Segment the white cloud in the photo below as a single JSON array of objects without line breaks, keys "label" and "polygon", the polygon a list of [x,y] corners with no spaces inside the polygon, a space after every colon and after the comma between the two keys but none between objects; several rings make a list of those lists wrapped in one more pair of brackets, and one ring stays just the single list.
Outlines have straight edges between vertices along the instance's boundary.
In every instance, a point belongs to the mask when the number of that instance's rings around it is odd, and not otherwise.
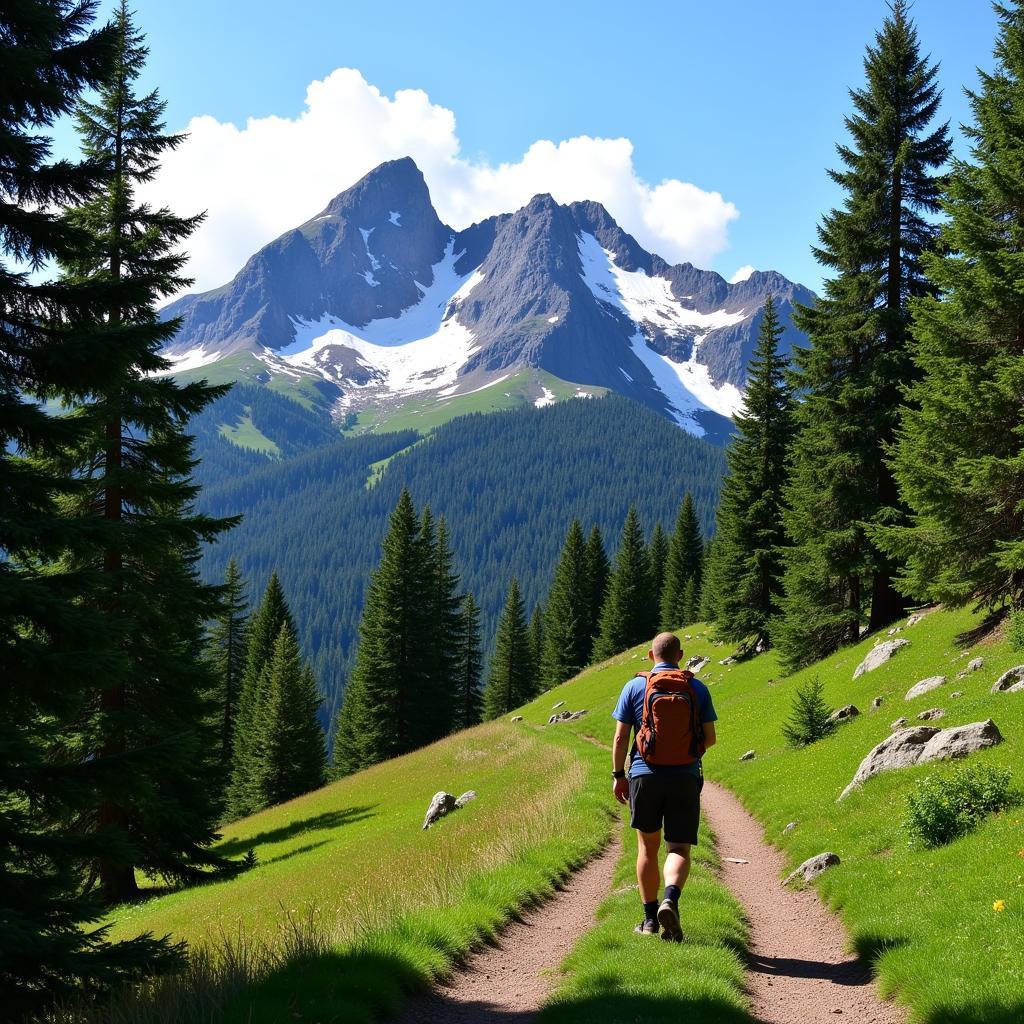
[{"label": "white cloud", "polygon": [[538,192],[549,192],[561,203],[590,198],[602,202],[619,223],[646,247],[672,262],[688,260],[703,267],[728,246],[727,225],[740,214],[723,196],[672,178],[653,186],[639,178],[632,163],[633,145],[627,138],[604,139],[582,136],[558,142],[535,141],[517,162],[497,165],[460,155],[454,112],[436,104],[421,90],[399,90],[389,99],[353,69],[342,68],[308,86],[304,109],[296,118],[250,118],[243,129],[207,115],[194,118],[187,127],[189,138],[176,152],[167,155],[147,197],[184,215],[207,209],[209,217],[190,240],[190,271],[199,290],[214,287],[230,279],[250,254],[280,234],[315,215],[335,196],[380,162],[409,154],[422,169],[440,218],[458,230],[489,215],[516,210]]},{"label": "white cloud", "polygon": [[736,270],[736,271],[729,280],[729,283],[736,284],[747,280],[757,269],[750,265],[744,265]]}]

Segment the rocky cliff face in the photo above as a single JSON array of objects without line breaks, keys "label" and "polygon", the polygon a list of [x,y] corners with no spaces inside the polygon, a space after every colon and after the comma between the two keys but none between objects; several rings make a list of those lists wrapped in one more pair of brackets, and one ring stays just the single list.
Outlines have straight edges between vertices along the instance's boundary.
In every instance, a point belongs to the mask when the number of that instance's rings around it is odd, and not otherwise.
[{"label": "rocky cliff face", "polygon": [[337,386],[339,412],[391,406],[410,400],[446,400],[496,385],[524,368],[543,370],[574,384],[607,388],[643,402],[697,434],[722,435],[739,404],[765,298],[774,295],[786,328],[784,343],[790,347],[800,336],[788,323],[794,302],[812,302],[813,293],[773,272],[758,272],[737,285],[689,264],[673,265],[646,251],[596,202],[559,205],[548,195],[537,195],[523,208],[455,232],[438,220],[420,169],[408,158],[383,164],[333,200],[322,213],[256,252],[230,283],[209,293],[186,296],[166,308],[165,316],[182,318],[182,329],[166,353],[177,370],[192,370],[247,352],[265,364],[267,375],[310,376]]}]

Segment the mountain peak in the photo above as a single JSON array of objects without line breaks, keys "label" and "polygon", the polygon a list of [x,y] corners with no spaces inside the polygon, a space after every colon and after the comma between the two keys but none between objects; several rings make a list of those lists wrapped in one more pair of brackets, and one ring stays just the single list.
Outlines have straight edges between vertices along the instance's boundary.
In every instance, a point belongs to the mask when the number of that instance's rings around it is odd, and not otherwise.
[{"label": "mountain peak", "polygon": [[429,190],[422,172],[411,157],[405,157],[384,162],[369,171],[353,185],[332,199],[323,212],[323,216],[349,216],[355,211],[364,211],[374,217],[382,211],[389,216],[393,210],[401,216],[401,209],[412,207],[419,210],[428,208],[433,211]]}]

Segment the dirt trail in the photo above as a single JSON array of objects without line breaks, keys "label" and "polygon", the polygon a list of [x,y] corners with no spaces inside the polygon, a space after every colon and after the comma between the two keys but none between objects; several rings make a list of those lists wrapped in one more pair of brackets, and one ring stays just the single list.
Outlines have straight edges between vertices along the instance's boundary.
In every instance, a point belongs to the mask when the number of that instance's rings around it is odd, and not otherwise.
[{"label": "dirt trail", "polygon": [[404,1024],[525,1024],[533,1019],[551,988],[553,972],[573,947],[578,938],[595,925],[594,912],[610,891],[614,867],[621,849],[617,840],[595,859],[569,878],[563,890],[504,929],[495,946],[486,946],[472,956],[451,979],[424,996],[413,999],[389,1024]]},{"label": "dirt trail", "polygon": [[[782,853],[765,841],[762,827],[726,788],[707,782],[702,793],[702,805],[706,818],[717,835],[723,880],[743,906],[750,924],[752,942],[747,984],[753,1003],[754,1015],[759,1024],[822,1024],[842,1020],[864,1024],[904,1024],[908,1016],[898,1007],[880,998],[864,966],[847,951],[847,937],[839,919],[826,909],[813,889],[794,891],[780,884],[786,861]],[[743,859],[750,863],[729,863],[724,858]]]}]

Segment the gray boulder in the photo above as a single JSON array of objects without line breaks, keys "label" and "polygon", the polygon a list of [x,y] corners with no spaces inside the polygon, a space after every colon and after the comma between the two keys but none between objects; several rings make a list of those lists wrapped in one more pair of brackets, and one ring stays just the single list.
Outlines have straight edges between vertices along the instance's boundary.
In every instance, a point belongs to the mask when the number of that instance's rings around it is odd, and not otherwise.
[{"label": "gray boulder", "polygon": [[448,792],[440,791],[434,795],[426,812],[423,825],[424,830],[429,828],[443,817],[452,812],[456,807],[456,798]]},{"label": "gray boulder", "polygon": [[1002,674],[991,689],[991,694],[1002,693],[1009,693],[1024,692],[1024,664],[1013,668]]},{"label": "gray boulder", "polygon": [[874,711],[879,708],[883,705],[884,701],[883,697],[877,695],[872,701],[871,706]]},{"label": "gray boulder", "polygon": [[791,821],[785,826],[783,830],[783,834],[787,834],[797,827],[800,821]]},{"label": "gray boulder", "polygon": [[871,750],[861,763],[852,781],[843,791],[838,799],[842,800],[871,777],[883,771],[911,766],[915,764],[963,757],[975,752],[1001,743],[1003,738],[993,721],[989,720],[945,729],[928,726],[919,726],[900,730],[892,734]]},{"label": "gray boulder", "polygon": [[909,645],[909,641],[903,638],[898,638],[880,643],[871,650],[854,672],[853,678],[856,679],[867,672],[873,671],[892,658],[898,651]]},{"label": "gray boulder", "polygon": [[963,691],[954,691],[950,693],[950,699],[955,699],[959,698],[963,696]]},{"label": "gray boulder", "polygon": [[891,729],[895,730],[901,728],[908,723],[908,719],[904,717],[900,717],[891,723]]},{"label": "gray boulder", "polygon": [[935,707],[923,711],[917,715],[917,719],[921,721],[936,720],[944,716],[944,709]]},{"label": "gray boulder", "polygon": [[552,706],[552,710],[556,710],[559,708],[564,706],[566,702],[564,700],[558,702]]},{"label": "gray boulder", "polygon": [[908,619],[906,626],[909,628],[919,623],[928,613],[932,609],[925,609],[913,613]]},{"label": "gray boulder", "polygon": [[686,665],[686,669],[696,674],[698,673],[712,661],[709,657],[699,655],[695,655],[689,659]]},{"label": "gray boulder", "polygon": [[746,752],[740,757],[739,761],[748,761],[753,759],[757,756],[755,750],[751,749]]},{"label": "gray boulder", "polygon": [[833,852],[824,852],[806,860],[786,878],[783,884],[787,885],[796,880],[801,879],[806,882],[811,882],[829,868],[841,864],[839,856]]},{"label": "gray boulder", "polygon": [[829,721],[835,723],[842,723],[847,721],[860,714],[859,709],[851,704],[842,707],[834,711],[829,717]]},{"label": "gray boulder", "polygon": [[576,720],[587,714],[587,710],[586,709],[575,711],[566,710],[550,716],[548,723],[549,725],[564,722]]},{"label": "gray boulder", "polygon": [[947,680],[945,676],[941,675],[937,675],[923,679],[909,689],[905,696],[905,700],[910,701],[944,685]]},{"label": "gray boulder", "polygon": [[460,809],[464,807],[469,803],[477,799],[477,795],[476,791],[470,790],[459,796],[455,802],[455,809]]},{"label": "gray boulder", "polygon": [[976,657],[969,662],[966,669],[967,672],[974,672],[980,670],[984,664],[984,659],[981,657]]},{"label": "gray boulder", "polygon": [[524,720],[524,717],[522,715],[518,715],[512,717],[510,721],[514,723],[519,722]]}]

